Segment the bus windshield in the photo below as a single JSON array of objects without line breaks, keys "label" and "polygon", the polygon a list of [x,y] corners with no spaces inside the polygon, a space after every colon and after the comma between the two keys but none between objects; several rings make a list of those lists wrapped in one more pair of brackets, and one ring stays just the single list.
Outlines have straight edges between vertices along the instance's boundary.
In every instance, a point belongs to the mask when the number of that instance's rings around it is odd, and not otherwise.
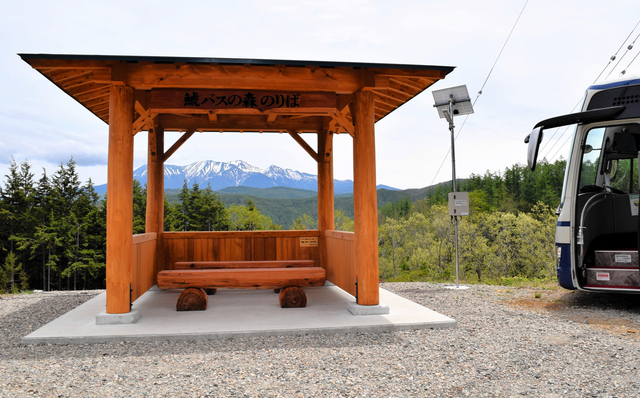
[{"label": "bus windshield", "polygon": [[640,126],[635,124],[598,127],[589,130],[582,151],[582,158],[580,170],[579,191],[584,192],[592,191],[606,186],[619,193],[636,193],[640,192],[638,180],[638,144],[640,140]]}]

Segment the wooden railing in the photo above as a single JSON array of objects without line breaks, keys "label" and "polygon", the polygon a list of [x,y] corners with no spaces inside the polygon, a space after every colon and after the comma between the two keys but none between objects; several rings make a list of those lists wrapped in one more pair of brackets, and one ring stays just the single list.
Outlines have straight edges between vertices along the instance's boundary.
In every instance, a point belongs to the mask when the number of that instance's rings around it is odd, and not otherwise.
[{"label": "wooden railing", "polygon": [[327,248],[327,263],[326,267],[327,275],[327,279],[339,287],[352,295],[356,295],[355,282],[354,255],[354,232],[349,232],[326,230],[325,237]]},{"label": "wooden railing", "polygon": [[212,232],[163,232],[163,269],[170,270],[175,262],[182,261],[240,261],[273,260],[313,260],[320,265],[320,233],[316,230],[301,230],[297,231],[264,231]]},{"label": "wooden railing", "polygon": [[157,233],[146,233],[133,236],[133,254],[131,282],[132,292],[131,300],[134,301],[152,287],[155,283],[156,274],[155,265]]}]

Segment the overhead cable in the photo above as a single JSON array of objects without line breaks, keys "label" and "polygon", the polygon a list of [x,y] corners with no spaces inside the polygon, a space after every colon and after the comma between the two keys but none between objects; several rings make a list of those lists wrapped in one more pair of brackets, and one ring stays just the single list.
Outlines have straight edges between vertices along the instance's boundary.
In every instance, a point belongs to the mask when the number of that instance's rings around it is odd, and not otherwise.
[{"label": "overhead cable", "polygon": [[[627,66],[626,68],[621,71],[620,76],[624,75],[631,65],[637,58],[639,54],[640,56],[640,50]],[[633,45],[640,35],[640,33],[636,38],[632,44]]]},{"label": "overhead cable", "polygon": [[[472,104],[473,108],[479,97],[483,92],[483,90],[497,63],[508,42],[524,11],[527,5],[529,0],[526,0],[511,30],[490,70],[475,98]],[[431,186],[433,185],[441,169],[450,153],[451,149],[448,150],[443,160],[430,185]],[[467,114],[463,122],[454,139],[454,143],[460,134],[466,122],[469,115]]]},{"label": "overhead cable", "polygon": [[616,59],[618,54],[623,47],[624,45],[629,39],[637,27],[640,22],[640,21],[639,21],[629,34],[627,38],[623,41],[619,48],[614,55],[611,56],[609,61],[605,67],[594,81],[594,83],[598,80],[611,63],[613,61]]}]

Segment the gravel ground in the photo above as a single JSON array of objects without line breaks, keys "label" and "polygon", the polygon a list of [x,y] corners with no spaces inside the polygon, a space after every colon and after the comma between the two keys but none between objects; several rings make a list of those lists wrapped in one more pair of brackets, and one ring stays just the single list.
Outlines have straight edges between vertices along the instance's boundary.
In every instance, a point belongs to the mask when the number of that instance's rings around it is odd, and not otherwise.
[{"label": "gravel ground", "polygon": [[466,291],[446,290],[443,285],[424,283],[386,283],[383,287],[457,320],[458,328],[443,330],[419,330],[402,332],[230,339],[224,341],[148,342],[72,345],[22,345],[20,338],[94,296],[99,292],[64,292],[0,297],[0,396],[85,397],[228,397],[304,397],[327,396],[365,397],[376,396],[495,397],[541,396],[548,397],[637,397],[640,393],[640,296],[603,295],[564,291],[558,288],[515,288],[477,285]]}]

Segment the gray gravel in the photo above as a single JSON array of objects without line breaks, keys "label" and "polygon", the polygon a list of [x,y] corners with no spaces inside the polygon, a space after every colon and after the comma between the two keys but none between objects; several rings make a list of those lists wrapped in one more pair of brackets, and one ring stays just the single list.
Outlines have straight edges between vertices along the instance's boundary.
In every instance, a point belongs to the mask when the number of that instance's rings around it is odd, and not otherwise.
[{"label": "gray gravel", "polygon": [[556,289],[523,289],[489,286],[475,286],[465,291],[450,291],[437,284],[419,283],[386,283],[383,287],[458,320],[458,329],[409,331],[403,332],[231,339],[223,341],[183,341],[66,345],[22,345],[19,340],[32,331],[94,296],[99,292],[64,292],[0,297],[0,397],[40,396],[47,397],[89,396],[112,397],[240,397],[391,396],[480,397],[484,396],[605,397],[636,397],[640,395],[640,297],[587,294]]}]

